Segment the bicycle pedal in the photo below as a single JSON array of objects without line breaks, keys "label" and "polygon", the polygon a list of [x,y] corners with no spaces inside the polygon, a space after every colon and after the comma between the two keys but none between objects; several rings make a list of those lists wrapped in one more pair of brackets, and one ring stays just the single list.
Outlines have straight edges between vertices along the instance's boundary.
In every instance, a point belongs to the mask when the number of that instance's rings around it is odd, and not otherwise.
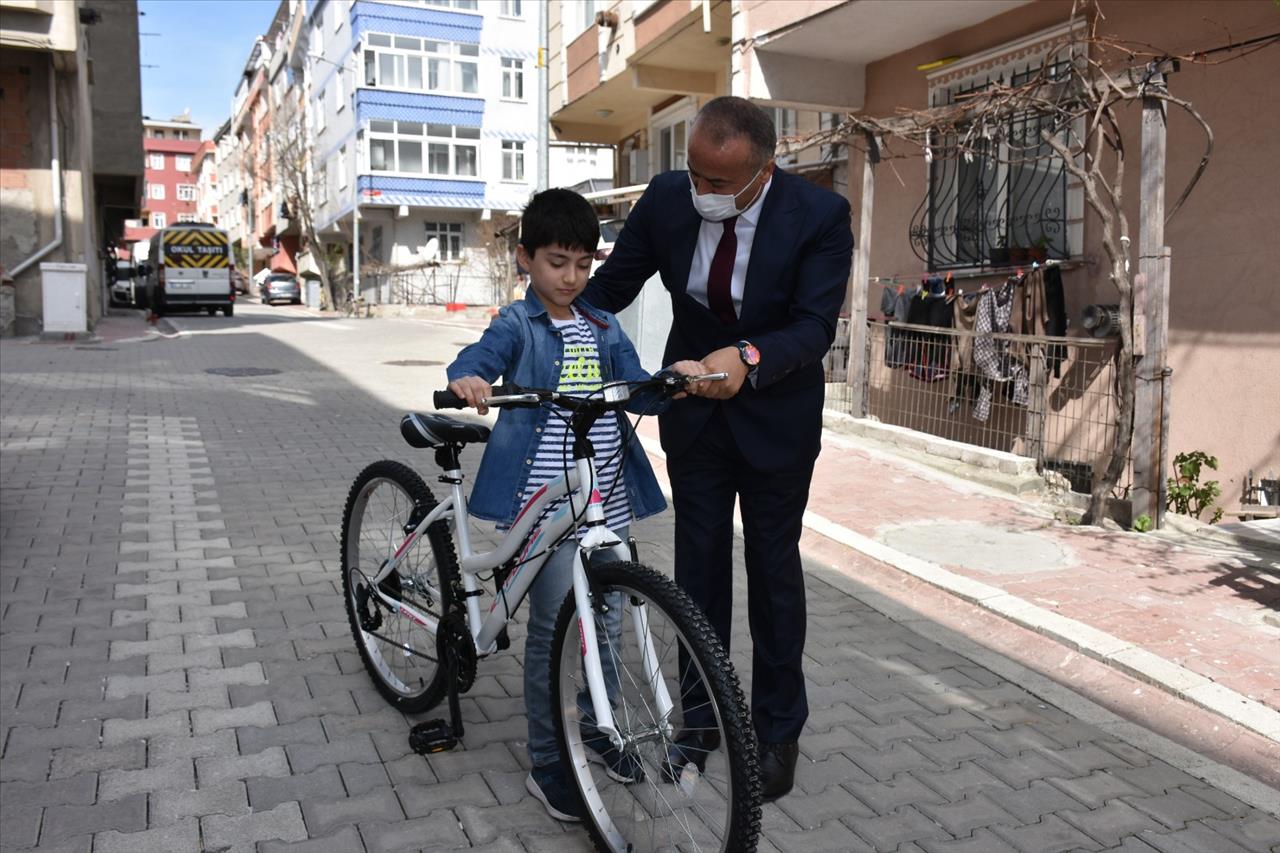
[{"label": "bicycle pedal", "polygon": [[495,638],[496,648],[500,651],[508,649],[511,645],[507,628],[503,627]]},{"label": "bicycle pedal", "polygon": [[436,719],[417,724],[410,729],[409,742],[412,751],[423,755],[434,754],[450,750],[456,746],[459,742],[448,722],[442,719]]}]

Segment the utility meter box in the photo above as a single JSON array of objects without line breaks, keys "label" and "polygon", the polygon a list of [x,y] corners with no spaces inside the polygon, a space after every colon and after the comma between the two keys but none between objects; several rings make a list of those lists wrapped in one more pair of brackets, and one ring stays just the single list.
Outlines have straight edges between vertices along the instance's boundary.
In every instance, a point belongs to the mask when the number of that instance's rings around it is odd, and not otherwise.
[{"label": "utility meter box", "polygon": [[43,330],[47,333],[74,333],[87,332],[87,316],[86,265],[71,263],[41,263],[42,278]]}]

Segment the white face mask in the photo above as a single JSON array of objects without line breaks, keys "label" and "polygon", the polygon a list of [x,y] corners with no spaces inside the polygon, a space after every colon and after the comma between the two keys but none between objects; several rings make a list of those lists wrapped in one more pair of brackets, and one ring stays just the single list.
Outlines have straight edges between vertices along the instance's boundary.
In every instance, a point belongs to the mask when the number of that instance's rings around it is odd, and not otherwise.
[{"label": "white face mask", "polygon": [[[711,193],[699,195],[690,175],[692,202],[699,215],[705,220],[713,222],[720,222],[737,215],[741,212],[738,207],[736,201],[738,194],[719,194]],[[763,165],[747,184],[744,190],[753,183],[763,170]]]}]

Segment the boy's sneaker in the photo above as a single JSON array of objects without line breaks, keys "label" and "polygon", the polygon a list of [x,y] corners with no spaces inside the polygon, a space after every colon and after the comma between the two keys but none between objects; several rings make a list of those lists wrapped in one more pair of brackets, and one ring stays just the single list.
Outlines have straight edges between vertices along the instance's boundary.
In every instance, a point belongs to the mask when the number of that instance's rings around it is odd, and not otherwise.
[{"label": "boy's sneaker", "polygon": [[560,762],[542,767],[533,767],[526,781],[526,789],[543,804],[549,815],[558,820],[568,822],[582,822],[585,813],[581,800],[564,773]]},{"label": "boy's sneaker", "polygon": [[631,784],[643,780],[646,775],[639,759],[635,755],[620,752],[612,743],[608,737],[593,726],[587,723],[581,723],[580,730],[589,763],[603,764],[606,774],[614,781],[625,784]]}]

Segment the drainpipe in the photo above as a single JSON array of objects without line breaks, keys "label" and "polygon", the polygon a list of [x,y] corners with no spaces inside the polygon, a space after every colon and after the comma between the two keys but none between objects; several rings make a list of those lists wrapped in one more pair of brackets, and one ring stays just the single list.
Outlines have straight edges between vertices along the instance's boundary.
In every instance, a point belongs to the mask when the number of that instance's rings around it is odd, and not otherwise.
[{"label": "drainpipe", "polygon": [[50,164],[52,193],[55,211],[54,218],[54,235],[52,241],[8,272],[13,279],[61,245],[63,240],[63,219],[62,174],[60,159],[60,143],[57,107],[56,71],[51,57],[49,64],[49,78],[48,82],[51,150]]},{"label": "drainpipe", "polygon": [[547,3],[537,3],[539,36],[536,75],[538,91],[538,160],[537,191],[543,191],[549,187],[549,74],[547,66],[548,58],[548,26]]}]

